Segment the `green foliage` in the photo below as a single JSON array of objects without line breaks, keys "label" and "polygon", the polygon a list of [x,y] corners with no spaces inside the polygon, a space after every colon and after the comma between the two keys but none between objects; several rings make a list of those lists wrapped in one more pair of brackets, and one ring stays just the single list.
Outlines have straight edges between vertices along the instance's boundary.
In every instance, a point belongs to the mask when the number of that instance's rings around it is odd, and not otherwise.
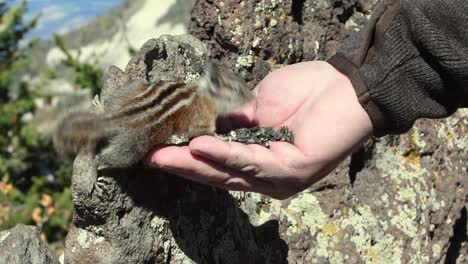
[{"label": "green foliage", "polygon": [[47,144],[40,139],[38,133],[23,121],[23,118],[34,110],[34,92],[28,89],[27,85],[19,80],[21,75],[25,73],[28,60],[27,56],[20,47],[20,43],[23,39],[26,33],[35,25],[37,18],[27,23],[23,23],[22,18],[26,11],[26,2],[21,2],[18,6],[9,8],[5,3],[0,3],[0,19],[1,23],[0,32],[0,132],[0,176],[6,175],[15,180],[22,178],[30,178],[25,176],[31,170],[35,170],[34,165],[29,162],[35,159],[35,154],[42,151],[42,145]]},{"label": "green foliage", "polygon": [[[43,237],[53,249],[60,251],[71,220],[73,206],[71,198],[70,183],[70,178],[72,171],[71,161],[60,158],[53,149],[50,138],[38,132],[35,126],[29,121],[36,108],[35,100],[39,98],[50,100],[53,95],[44,93],[40,87],[43,83],[34,88],[21,80],[23,75],[27,72],[30,60],[26,52],[36,41],[25,42],[24,37],[36,24],[38,17],[23,23],[23,18],[28,4],[24,1],[14,7],[0,1],[0,231],[11,228],[20,223],[37,225],[41,229]],[[103,71],[94,63],[79,62],[79,54],[76,58],[67,50],[62,40],[56,35],[55,42],[65,55],[63,65],[73,73],[73,82],[79,87],[91,89],[94,93],[98,93],[102,84]],[[42,75],[49,80],[59,76],[56,69],[47,68]]]},{"label": "green foliage", "polygon": [[7,183],[7,179],[4,179],[0,184],[0,230],[12,228],[19,223],[35,225],[42,229],[45,239],[50,242],[50,245],[55,249],[62,247],[63,240],[66,234],[71,218],[73,206],[71,199],[71,192],[69,187],[65,187],[61,191],[51,187],[46,177],[33,177],[31,187],[26,191],[22,191],[14,187],[11,183]]},{"label": "green foliage", "polygon": [[[26,2],[24,1],[14,7],[10,7],[4,2],[0,2],[0,103],[9,101],[8,94],[8,87],[14,80],[17,75],[25,69],[27,62],[25,55],[21,51],[20,44],[27,32],[28,32],[37,24],[38,16],[26,23],[23,22],[23,17],[26,11]],[[33,42],[30,42],[26,45],[33,45]]]},{"label": "green foliage", "polygon": [[44,71],[44,75],[47,79],[52,80],[52,79],[56,79],[58,76],[57,72],[55,70],[48,67],[46,67]]},{"label": "green foliage", "polygon": [[[34,125],[29,121],[36,108],[35,100],[43,96],[39,87],[33,87],[22,81],[22,77],[28,70],[29,59],[26,51],[35,41],[25,42],[24,37],[36,24],[38,17],[23,23],[23,18],[26,11],[26,1],[14,6],[10,6],[0,1],[0,230],[11,228],[17,224],[33,224],[41,228],[44,237],[55,250],[63,246],[63,242],[71,219],[72,209],[71,193],[70,189],[71,161],[62,159],[56,154],[52,146],[50,138],[39,133]],[[94,64],[81,63],[68,52],[63,45],[59,47],[67,54],[64,64],[73,70],[75,83],[79,86],[89,88],[97,93],[102,81],[102,71]],[[43,74],[48,78],[56,78],[57,75],[53,69],[49,69]]]},{"label": "green foliage", "polygon": [[73,78],[75,83],[81,87],[91,89],[94,94],[98,94],[102,85],[103,72],[98,66],[96,62],[92,63],[82,62],[79,60],[80,54],[75,57],[69,52],[65,45],[63,40],[57,35],[54,35],[54,41],[58,48],[64,53],[65,57],[62,61],[63,65],[70,67],[74,73]]}]

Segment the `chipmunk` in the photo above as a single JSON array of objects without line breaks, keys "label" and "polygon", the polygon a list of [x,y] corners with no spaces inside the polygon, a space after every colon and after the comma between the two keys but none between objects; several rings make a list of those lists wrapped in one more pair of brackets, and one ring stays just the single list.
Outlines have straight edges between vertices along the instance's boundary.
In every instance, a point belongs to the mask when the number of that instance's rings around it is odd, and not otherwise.
[{"label": "chipmunk", "polygon": [[148,83],[144,81],[134,81],[113,92],[104,106],[96,98],[93,102],[96,112],[74,112],[66,114],[59,122],[53,134],[53,143],[59,153],[68,154],[76,154],[81,151],[86,151],[95,155],[98,168],[127,168],[141,160],[151,148],[157,145],[166,143],[171,136],[175,135],[184,136],[191,138],[208,134],[215,134],[215,121],[218,114],[231,111],[253,99],[253,95],[243,80],[233,72],[221,71],[214,63],[208,63],[203,76],[195,84],[190,84],[179,82],[159,81],[154,83]]}]

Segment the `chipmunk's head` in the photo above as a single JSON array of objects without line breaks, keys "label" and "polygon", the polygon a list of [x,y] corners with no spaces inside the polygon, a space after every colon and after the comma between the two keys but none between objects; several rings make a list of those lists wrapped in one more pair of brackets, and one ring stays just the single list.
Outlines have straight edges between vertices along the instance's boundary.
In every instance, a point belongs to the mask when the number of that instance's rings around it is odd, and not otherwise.
[{"label": "chipmunk's head", "polygon": [[221,112],[229,112],[239,107],[253,99],[253,95],[242,78],[234,73],[220,70],[214,63],[208,62],[206,67],[204,76],[201,77],[198,84],[200,91],[212,99],[218,106]]}]

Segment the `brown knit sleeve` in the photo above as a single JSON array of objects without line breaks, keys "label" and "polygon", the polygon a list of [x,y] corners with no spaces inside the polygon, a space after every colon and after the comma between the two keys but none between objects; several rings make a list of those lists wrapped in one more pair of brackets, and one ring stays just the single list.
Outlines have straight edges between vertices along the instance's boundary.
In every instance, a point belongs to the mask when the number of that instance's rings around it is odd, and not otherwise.
[{"label": "brown knit sleeve", "polygon": [[439,118],[448,116],[459,108],[468,106],[468,0],[383,0],[375,10],[371,20],[366,28],[347,39],[336,55],[329,59],[330,63],[349,77],[361,104],[369,115],[373,124],[375,135],[380,136],[387,134],[403,133],[409,129],[418,118]]}]

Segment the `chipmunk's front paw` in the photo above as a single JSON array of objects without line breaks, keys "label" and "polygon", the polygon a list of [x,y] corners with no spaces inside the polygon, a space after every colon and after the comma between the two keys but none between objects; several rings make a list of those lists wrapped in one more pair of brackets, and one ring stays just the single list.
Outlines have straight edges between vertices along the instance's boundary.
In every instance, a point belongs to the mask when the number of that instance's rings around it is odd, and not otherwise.
[{"label": "chipmunk's front paw", "polygon": [[95,182],[93,188],[95,193],[97,197],[102,198],[103,196],[107,196],[109,194],[108,190],[111,183],[111,181],[109,178],[105,177],[98,177]]}]

